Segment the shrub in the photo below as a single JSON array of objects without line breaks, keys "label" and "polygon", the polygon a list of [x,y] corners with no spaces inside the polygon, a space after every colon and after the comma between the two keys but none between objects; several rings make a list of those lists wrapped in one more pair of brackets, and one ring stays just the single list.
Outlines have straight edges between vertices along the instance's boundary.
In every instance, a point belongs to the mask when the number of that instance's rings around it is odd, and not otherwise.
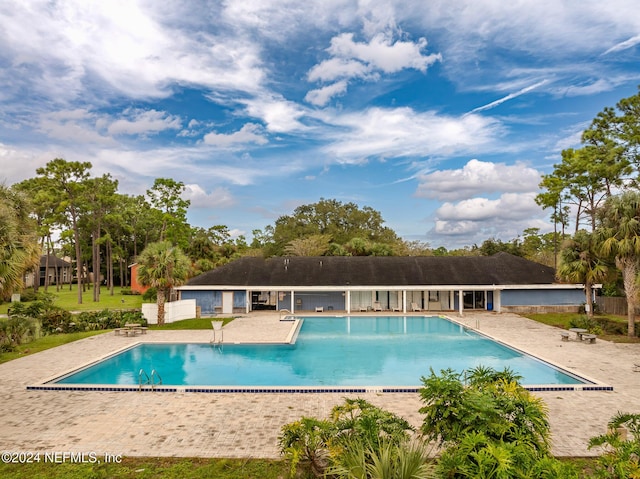
[{"label": "shrub", "polygon": [[525,389],[519,385],[519,377],[507,369],[502,372],[497,372],[490,368],[479,367],[465,373],[468,384],[464,385],[462,379],[463,375],[450,369],[442,370],[440,377],[432,371],[428,378],[422,377],[423,386],[420,391],[421,398],[426,405],[419,412],[425,415],[421,431],[428,437],[437,440],[442,444],[452,441],[458,442],[466,433],[477,432],[485,434],[488,438],[508,441],[526,442],[536,449],[547,452],[549,445],[549,428],[545,406],[541,400],[533,396]]},{"label": "shrub", "polygon": [[[444,477],[452,478],[483,477],[578,477],[573,467],[561,464],[550,456],[550,431],[546,408],[541,399],[535,397],[519,384],[520,377],[508,369],[498,372],[490,368],[478,367],[464,374],[448,369],[437,375],[432,370],[430,376],[421,378],[424,385],[420,390],[420,395],[425,405],[419,412],[425,415],[421,429],[428,438],[438,440],[444,449],[437,466],[438,472]],[[540,474],[533,476],[529,475],[532,470],[538,470]],[[556,476],[554,471],[564,471]]]},{"label": "shrub", "polygon": [[51,293],[42,291],[37,292],[30,288],[22,291],[20,295],[20,301],[22,302],[43,301],[48,303],[52,303],[55,299],[55,295]]},{"label": "shrub", "polygon": [[587,329],[589,333],[598,335],[602,333],[602,327],[595,318],[591,318],[586,315],[582,315],[571,319],[569,324],[571,328],[578,328]]},{"label": "shrub", "polygon": [[119,310],[105,310],[99,311],[89,311],[78,314],[74,319],[77,330],[81,331],[94,330],[111,329],[121,327],[128,323],[137,323],[143,326],[147,325],[146,321],[139,310],[129,310],[125,311]]},{"label": "shrub", "polygon": [[412,426],[405,420],[395,414],[377,407],[360,398],[354,399],[346,398],[344,404],[335,406],[332,410],[331,418],[338,431],[337,440],[350,439],[356,437],[367,446],[374,449],[378,448],[383,440],[388,443],[396,445],[409,439],[409,432],[413,430]]},{"label": "shrub", "polygon": [[124,295],[140,295],[140,293],[136,291],[131,291],[133,290],[129,287],[125,287],[121,288],[121,294]]},{"label": "shrub", "polygon": [[[409,432],[414,430],[403,418],[375,406],[362,399],[345,399],[344,404],[333,407],[330,420],[319,420],[314,418],[304,417],[300,420],[283,426],[279,442],[281,452],[290,461],[292,477],[298,472],[298,466],[302,466],[308,473],[318,476],[328,473],[341,477],[354,477],[354,469],[363,472],[372,468],[391,468],[395,471],[401,468],[408,468],[417,473],[423,474],[426,469],[423,463],[416,465],[417,458],[426,458],[425,448],[409,443]],[[422,474],[410,477],[427,477]],[[396,475],[380,477],[405,477]]]},{"label": "shrub", "polygon": [[291,476],[293,477],[300,465],[319,477],[328,465],[328,446],[330,438],[336,433],[335,425],[331,422],[308,417],[304,417],[299,420],[282,426],[282,433],[278,439],[281,452],[290,463]]},{"label": "shrub", "polygon": [[[631,414],[618,412],[609,422],[609,433],[591,438],[588,448],[599,447],[604,447],[604,452],[598,459],[596,471],[596,477],[617,479],[640,478],[640,414]],[[632,437],[627,437],[628,433]]]},{"label": "shrub", "polygon": [[335,462],[327,470],[326,477],[333,477],[349,479],[360,478],[426,479],[435,477],[433,466],[429,463],[428,448],[420,441],[404,441],[396,445],[384,439],[377,448],[367,447],[362,441],[351,439]]},{"label": "shrub", "polygon": [[15,347],[25,342],[35,339],[38,328],[37,322],[31,318],[19,315],[15,315],[5,319],[0,320],[0,351],[13,351]]},{"label": "shrub", "polygon": [[41,323],[43,334],[52,334],[72,332],[76,331],[75,324],[72,320],[72,316],[70,312],[62,308],[52,306],[41,313],[38,317]]}]

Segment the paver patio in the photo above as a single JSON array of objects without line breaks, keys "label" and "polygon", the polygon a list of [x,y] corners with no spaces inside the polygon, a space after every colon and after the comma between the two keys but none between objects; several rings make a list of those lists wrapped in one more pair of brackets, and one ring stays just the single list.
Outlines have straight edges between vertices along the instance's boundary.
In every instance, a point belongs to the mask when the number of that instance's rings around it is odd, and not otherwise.
[{"label": "paver patio", "polygon": [[[130,338],[108,333],[88,338],[0,365],[0,451],[31,452],[77,452],[131,456],[153,456],[279,458],[277,439],[281,426],[304,416],[326,417],[333,406],[342,402],[345,394],[223,393],[188,393],[77,391],[42,391],[25,389],[29,385],[34,385],[138,341],[208,342],[213,332],[208,331],[151,331],[145,336]],[[456,320],[518,348],[602,383],[613,386],[613,391],[538,392],[549,407],[554,454],[558,456],[589,456],[597,453],[586,448],[589,438],[604,432],[609,419],[617,411],[640,413],[640,372],[634,372],[633,364],[640,362],[640,344],[618,344],[599,340],[594,344],[561,340],[559,330],[513,314],[465,313],[464,317],[450,316]],[[239,318],[225,327],[224,342],[283,342],[291,330],[291,322],[280,322],[277,314],[262,313]],[[422,405],[417,394],[366,393],[357,395],[398,414],[418,428],[423,418],[417,411]]]}]

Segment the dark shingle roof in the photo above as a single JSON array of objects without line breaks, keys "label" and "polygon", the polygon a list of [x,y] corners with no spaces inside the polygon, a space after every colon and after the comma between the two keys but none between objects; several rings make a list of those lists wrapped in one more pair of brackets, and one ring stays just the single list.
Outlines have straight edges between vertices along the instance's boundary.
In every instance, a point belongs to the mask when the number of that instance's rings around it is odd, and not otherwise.
[{"label": "dark shingle roof", "polygon": [[437,257],[274,257],[266,259],[255,257],[242,258],[193,278],[186,285],[265,286],[388,286],[423,285],[427,286],[444,285],[494,285],[549,284],[554,283],[555,274],[554,269],[507,253],[499,253],[492,256]]},{"label": "dark shingle roof", "polygon": [[[57,267],[71,267],[72,264],[64,260],[50,254],[49,256],[48,264],[50,268]],[[44,255],[40,257],[40,267],[44,268],[47,263],[47,257],[48,256]]]}]

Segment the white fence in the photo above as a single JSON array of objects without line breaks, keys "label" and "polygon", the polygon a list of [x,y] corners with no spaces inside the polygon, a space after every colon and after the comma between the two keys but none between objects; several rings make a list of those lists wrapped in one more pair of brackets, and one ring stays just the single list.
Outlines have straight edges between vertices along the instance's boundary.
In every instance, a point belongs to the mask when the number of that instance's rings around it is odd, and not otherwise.
[{"label": "white fence", "polygon": [[[186,300],[175,301],[165,303],[165,323],[169,323],[185,319],[196,318],[196,299],[188,299]],[[158,307],[156,303],[142,303],[142,314],[149,324],[157,324]]]}]

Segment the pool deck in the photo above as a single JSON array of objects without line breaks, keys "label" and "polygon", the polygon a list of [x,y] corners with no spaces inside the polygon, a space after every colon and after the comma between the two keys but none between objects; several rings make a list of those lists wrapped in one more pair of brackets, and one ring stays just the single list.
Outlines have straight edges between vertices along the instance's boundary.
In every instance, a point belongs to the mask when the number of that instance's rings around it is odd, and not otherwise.
[{"label": "pool deck", "polygon": [[[333,406],[343,401],[345,393],[228,393],[134,392],[28,390],[27,386],[41,384],[47,379],[108,355],[138,341],[179,342],[210,342],[212,330],[201,331],[149,331],[146,336],[126,337],[106,333],[18,359],[0,365],[0,451],[24,452],[93,453],[99,455],[204,457],[279,458],[277,439],[281,426],[305,416],[326,417]],[[452,319],[578,374],[612,387],[614,391],[556,391],[536,392],[548,405],[554,452],[558,456],[591,456],[597,453],[586,448],[589,438],[605,432],[608,420],[618,411],[640,413],[640,372],[634,372],[634,364],[640,363],[640,344],[617,344],[598,339],[594,345],[577,341],[572,333],[570,341],[561,341],[560,330],[508,313],[466,313],[463,317],[453,314],[447,315]],[[293,322],[280,322],[277,313],[255,313],[235,320],[224,328],[224,342],[284,342],[291,334]],[[417,428],[423,419],[417,410],[422,406],[417,393],[382,393],[368,392],[355,395],[401,415]]]}]

